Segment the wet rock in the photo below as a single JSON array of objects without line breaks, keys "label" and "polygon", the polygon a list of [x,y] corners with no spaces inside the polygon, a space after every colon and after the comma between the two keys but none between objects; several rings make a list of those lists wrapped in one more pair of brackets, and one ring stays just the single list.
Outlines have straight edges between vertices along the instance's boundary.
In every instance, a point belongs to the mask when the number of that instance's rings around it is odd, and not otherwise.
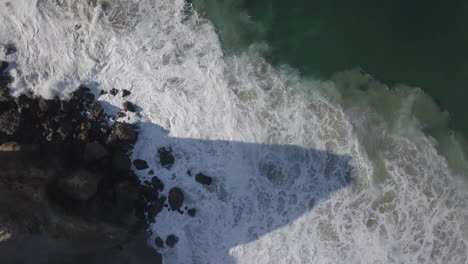
[{"label": "wet rock", "polygon": [[61,137],[64,140],[71,136],[71,135],[73,132],[73,128],[72,124],[69,120],[65,120],[63,121],[62,121],[58,129],[57,128],[57,132]]},{"label": "wet rock", "polygon": [[101,89],[99,92],[99,95],[103,95],[107,94],[107,91]]},{"label": "wet rock", "polygon": [[118,118],[121,118],[126,117],[126,114],[123,112],[118,112],[117,115]]},{"label": "wet rock", "polygon": [[49,104],[48,100],[41,98],[40,98],[38,102],[38,108],[43,112],[47,112],[49,108]]},{"label": "wet rock", "polygon": [[154,242],[157,247],[160,248],[164,248],[164,241],[160,238],[162,237],[157,237]]},{"label": "wet rock", "polygon": [[112,136],[119,140],[126,142],[135,142],[137,137],[137,134],[135,130],[133,125],[125,123],[117,122],[116,122],[112,130]]},{"label": "wet rock", "polygon": [[58,187],[61,192],[66,196],[70,198],[82,201],[86,201],[92,197],[98,190],[98,186],[101,176],[91,172],[83,169],[78,170],[73,172],[69,175],[63,177],[59,182]]},{"label": "wet rock", "polygon": [[131,92],[125,89],[123,89],[122,92],[122,97],[125,97],[131,94]]},{"label": "wet rock", "polygon": [[90,89],[87,87],[82,85],[78,87],[78,89],[73,92],[72,93],[72,97],[78,100],[82,100],[85,99],[85,95],[90,93]]},{"label": "wet rock", "polygon": [[197,211],[195,208],[190,209],[188,210],[188,214],[193,217],[196,215]]},{"label": "wet rock", "polygon": [[5,72],[0,72],[0,88],[4,88],[8,86],[7,85],[13,82],[14,80],[12,76],[9,73]]},{"label": "wet rock", "polygon": [[1,89],[0,87],[0,102],[7,102],[11,100],[10,94],[9,94],[8,90],[4,89]]},{"label": "wet rock", "polygon": [[152,170],[151,169],[148,173],[148,175],[154,175],[154,171]]},{"label": "wet rock", "polygon": [[91,117],[95,118],[93,119],[97,119],[99,118],[103,115],[104,111],[100,103],[99,102],[95,102],[91,107],[90,112]]},{"label": "wet rock", "polygon": [[131,165],[131,161],[129,157],[124,153],[119,151],[112,153],[112,168],[117,171],[126,171],[130,169]]},{"label": "wet rock", "polygon": [[0,72],[1,72],[5,71],[8,67],[9,66],[8,62],[4,61],[0,61]]},{"label": "wet rock", "polygon": [[161,192],[162,191],[164,190],[164,185],[160,179],[156,176],[154,176],[153,178],[152,176],[151,183],[152,187],[156,190]]},{"label": "wet rock", "polygon": [[123,107],[124,111],[129,112],[136,112],[136,108],[135,107],[131,102],[127,101],[125,103],[124,101]]},{"label": "wet rock", "polygon": [[146,161],[141,159],[137,159],[133,161],[133,164],[137,170],[143,170],[149,168],[149,167]]},{"label": "wet rock", "polygon": [[184,195],[181,189],[176,187],[174,187],[169,191],[168,200],[171,209],[175,210],[179,210],[182,205],[184,201]]},{"label": "wet rock", "polygon": [[168,147],[162,147],[158,149],[159,163],[160,161],[161,166],[167,169],[170,169],[173,165],[175,161],[175,159],[172,153],[172,148]]},{"label": "wet rock", "polygon": [[115,208],[114,208],[118,213],[118,215],[125,215],[129,213],[133,210],[134,204],[138,197],[138,191],[135,186],[135,185],[127,181],[118,184],[114,187],[115,203]]},{"label": "wet rock", "polygon": [[117,95],[118,91],[117,89],[113,88],[110,90],[110,94],[114,96]]},{"label": "wet rock", "polygon": [[107,150],[101,143],[97,142],[90,142],[92,143],[87,143],[85,146],[83,157],[86,163],[87,162],[91,162],[99,160],[108,156],[109,156],[109,152]]},{"label": "wet rock", "polygon": [[178,237],[174,235],[169,235],[166,239],[165,244],[166,242],[166,245],[170,247],[171,248],[172,248],[176,245],[178,241]]},{"label": "wet rock", "polygon": [[155,223],[155,217],[162,211],[163,207],[163,200],[156,200],[156,201],[150,204],[147,215],[147,221],[151,223]]},{"label": "wet rock", "polygon": [[206,185],[211,185],[212,181],[212,178],[201,173],[199,173],[195,176],[195,180],[200,183]]},{"label": "wet rock", "polygon": [[32,105],[32,99],[27,96],[23,94],[22,94],[16,98],[15,99],[15,103],[17,104],[17,108],[20,113],[24,110],[22,109],[27,109],[31,107]]},{"label": "wet rock", "polygon": [[8,135],[12,135],[15,134],[20,124],[20,115],[17,110],[13,109],[10,110],[0,115],[0,131],[3,132]]}]

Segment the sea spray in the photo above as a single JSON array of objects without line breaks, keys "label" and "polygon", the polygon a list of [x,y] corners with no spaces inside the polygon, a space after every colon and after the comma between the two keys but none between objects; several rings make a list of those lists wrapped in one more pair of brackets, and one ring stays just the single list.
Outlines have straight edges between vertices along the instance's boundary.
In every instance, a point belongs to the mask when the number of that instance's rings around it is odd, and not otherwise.
[{"label": "sea spray", "polygon": [[[15,58],[21,66],[15,70],[15,87],[19,93],[29,89],[44,95],[53,90],[64,97],[74,88],[73,83],[91,82],[105,90],[113,88],[131,90],[126,99],[103,94],[98,100],[108,102],[105,111],[113,111],[126,100],[134,102],[142,111],[128,114],[127,122],[142,122],[140,134],[133,155],[135,159],[144,159],[166,186],[165,192],[176,186],[184,190],[185,205],[198,208],[196,217],[162,211],[152,227],[151,245],[156,236],[178,235],[178,242],[174,248],[159,249],[168,263],[463,263],[467,261],[467,226],[466,189],[459,188],[458,179],[466,175],[466,161],[451,152],[464,150],[445,124],[445,116],[421,90],[404,86],[391,89],[359,70],[344,72],[327,81],[301,77],[291,66],[273,67],[263,56],[266,45],[254,45],[238,53],[224,55],[215,28],[182,0],[169,1],[165,0],[107,4],[101,1],[73,1],[43,2],[35,7],[30,1],[11,1],[1,13],[3,27],[0,33],[0,42],[14,41],[19,51],[5,59]],[[170,169],[160,167],[156,161],[157,151],[160,147],[171,147],[176,158]],[[205,187],[188,174],[187,170],[212,176],[213,184]],[[137,172],[143,181],[149,177],[146,172]],[[66,80],[65,85],[57,85],[57,80]]]}]

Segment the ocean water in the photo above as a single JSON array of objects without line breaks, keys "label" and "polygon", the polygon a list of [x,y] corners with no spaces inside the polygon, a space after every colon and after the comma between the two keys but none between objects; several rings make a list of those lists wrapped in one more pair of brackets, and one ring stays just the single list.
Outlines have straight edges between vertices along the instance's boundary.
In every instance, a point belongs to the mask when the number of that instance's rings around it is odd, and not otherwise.
[{"label": "ocean water", "polygon": [[[403,84],[389,86],[375,78],[370,70],[360,71],[357,64],[320,77],[291,60],[288,65],[271,55],[277,52],[267,38],[252,39],[237,30],[237,21],[229,22],[229,6],[217,5],[201,5],[194,9],[183,0],[48,1],[44,0],[0,0],[0,43],[13,42],[19,51],[0,58],[15,62],[13,93],[33,93],[48,97],[65,97],[82,82],[95,89],[128,89],[132,94],[124,99],[137,103],[139,112],[121,120],[140,124],[140,136],[132,157],[146,159],[166,186],[166,192],[173,186],[182,187],[186,198],[185,206],[199,209],[195,217],[164,210],[151,227],[153,234],[147,241],[163,254],[166,263],[468,263],[468,246],[467,163],[462,136],[451,129],[449,112],[442,110],[424,90]],[[156,162],[157,148],[171,146],[177,161],[171,169],[164,169]],[[108,114],[116,113],[124,102],[123,98],[107,94],[99,97]],[[156,236],[165,237],[170,234],[178,235],[180,242],[173,248],[157,249],[153,241]],[[199,185],[192,176],[199,172],[212,176],[215,182],[209,186]],[[232,44],[228,43],[226,36],[228,30],[220,21],[232,29]],[[241,9],[236,15],[248,22],[251,17]],[[251,29],[261,33],[262,28],[253,22]],[[142,180],[149,178],[146,171],[139,171]]]}]

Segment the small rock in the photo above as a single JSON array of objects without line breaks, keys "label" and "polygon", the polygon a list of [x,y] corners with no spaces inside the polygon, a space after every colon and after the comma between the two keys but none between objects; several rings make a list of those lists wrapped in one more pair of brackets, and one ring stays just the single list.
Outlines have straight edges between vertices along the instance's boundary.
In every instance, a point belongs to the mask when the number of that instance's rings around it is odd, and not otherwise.
[{"label": "small rock", "polygon": [[9,66],[8,62],[4,61],[0,61],[0,72],[1,72],[5,71],[8,67]]},{"label": "small rock", "polygon": [[166,242],[165,240],[166,245],[170,247],[171,248],[173,248],[178,241],[178,237],[174,235],[170,235],[166,238]]},{"label": "small rock", "polygon": [[148,173],[148,175],[154,175],[154,171],[152,170],[151,169]]},{"label": "small rock", "polygon": [[90,115],[95,119],[97,119],[102,116],[102,115],[104,111],[100,103],[99,102],[95,102],[92,106],[90,110]]},{"label": "small rock", "polygon": [[197,210],[194,208],[188,210],[188,214],[193,217],[196,215]]},{"label": "small rock", "polygon": [[135,107],[131,102],[127,101],[125,103],[124,101],[123,107],[124,111],[135,112],[136,112],[136,108]]},{"label": "small rock", "polygon": [[137,159],[133,161],[133,164],[137,170],[143,170],[149,168],[149,167],[146,161],[141,159]]},{"label": "small rock", "polygon": [[9,152],[20,151],[21,149],[20,145],[16,142],[8,142],[1,145],[0,146],[0,151],[7,151]]},{"label": "small rock", "polygon": [[126,123],[116,122],[112,130],[112,134],[116,139],[127,142],[135,142],[137,137],[137,134],[135,130],[133,125]]},{"label": "small rock", "polygon": [[160,192],[164,190],[164,185],[162,181],[156,176],[154,176],[153,178],[152,176],[151,183],[152,187],[156,190]]},{"label": "small rock", "polygon": [[113,88],[109,91],[110,93],[110,94],[114,96],[117,95],[118,91],[117,89]]},{"label": "small rock", "polygon": [[6,134],[11,136],[12,135],[16,132],[19,127],[20,123],[20,114],[14,109],[12,109],[0,115],[0,131],[4,132]]},{"label": "small rock", "polygon": [[65,177],[60,180],[58,186],[62,193],[70,198],[82,201],[85,201],[89,199],[97,192],[99,183],[101,176],[90,172],[86,170],[81,169],[71,173],[71,175]]},{"label": "small rock", "polygon": [[4,45],[5,51],[5,55],[8,55],[13,54],[17,52],[17,49],[15,45],[13,44],[15,43],[10,42]]},{"label": "small rock", "polygon": [[131,94],[131,92],[125,89],[123,89],[122,92],[122,97],[125,97]]},{"label": "small rock", "polygon": [[210,185],[212,182],[212,178],[201,173],[199,173],[195,176],[195,180],[200,183],[206,185]]},{"label": "small rock", "polygon": [[83,157],[86,162],[90,162],[99,160],[105,157],[109,156],[109,152],[107,150],[101,143],[97,142],[90,142],[92,143],[87,143],[84,150]]},{"label": "small rock", "polygon": [[173,210],[179,210],[182,205],[184,201],[184,195],[181,189],[176,187],[173,187],[169,192],[168,200],[169,204]]},{"label": "small rock", "polygon": [[169,148],[163,147],[162,147],[158,149],[158,153],[159,159],[161,166],[167,169],[170,169],[173,165],[175,161],[175,159],[172,153],[172,148],[168,147]]},{"label": "small rock", "polygon": [[160,248],[164,248],[164,241],[159,237],[157,237],[154,242],[156,246]]},{"label": "small rock", "polygon": [[74,97],[76,99],[80,100],[84,99],[86,94],[90,93],[90,89],[88,87],[81,85],[80,85],[76,91],[72,92],[72,97]]},{"label": "small rock", "polygon": [[103,95],[107,94],[107,91],[101,89],[99,93],[99,95]]},{"label": "small rock", "polygon": [[68,120],[62,122],[61,123],[58,129],[57,128],[58,135],[59,133],[63,140],[67,139],[73,132],[73,128],[72,123]]},{"label": "small rock", "polygon": [[119,111],[117,114],[118,119],[119,118],[122,118],[126,116],[127,115],[123,112]]},{"label": "small rock", "polygon": [[9,73],[5,72],[0,72],[0,88],[6,88],[8,84],[12,83],[14,80],[12,76]]}]

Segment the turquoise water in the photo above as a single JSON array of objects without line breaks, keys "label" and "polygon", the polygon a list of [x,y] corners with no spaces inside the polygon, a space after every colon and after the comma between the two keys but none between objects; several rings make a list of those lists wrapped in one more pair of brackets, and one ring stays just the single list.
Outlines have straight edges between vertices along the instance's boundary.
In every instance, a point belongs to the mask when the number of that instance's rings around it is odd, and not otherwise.
[{"label": "turquoise water", "polygon": [[327,79],[336,72],[359,67],[387,85],[402,83],[422,88],[444,109],[450,113],[452,126],[468,135],[468,122],[465,117],[466,108],[465,103],[468,93],[468,23],[468,2],[459,0],[445,1],[417,1],[394,0],[374,1],[370,0],[350,1],[259,0],[255,1],[237,0],[194,0],[194,6],[217,26],[226,53],[238,53],[251,44],[261,42],[269,44],[269,53],[265,56],[276,65],[287,64],[298,70],[304,75]]}]

